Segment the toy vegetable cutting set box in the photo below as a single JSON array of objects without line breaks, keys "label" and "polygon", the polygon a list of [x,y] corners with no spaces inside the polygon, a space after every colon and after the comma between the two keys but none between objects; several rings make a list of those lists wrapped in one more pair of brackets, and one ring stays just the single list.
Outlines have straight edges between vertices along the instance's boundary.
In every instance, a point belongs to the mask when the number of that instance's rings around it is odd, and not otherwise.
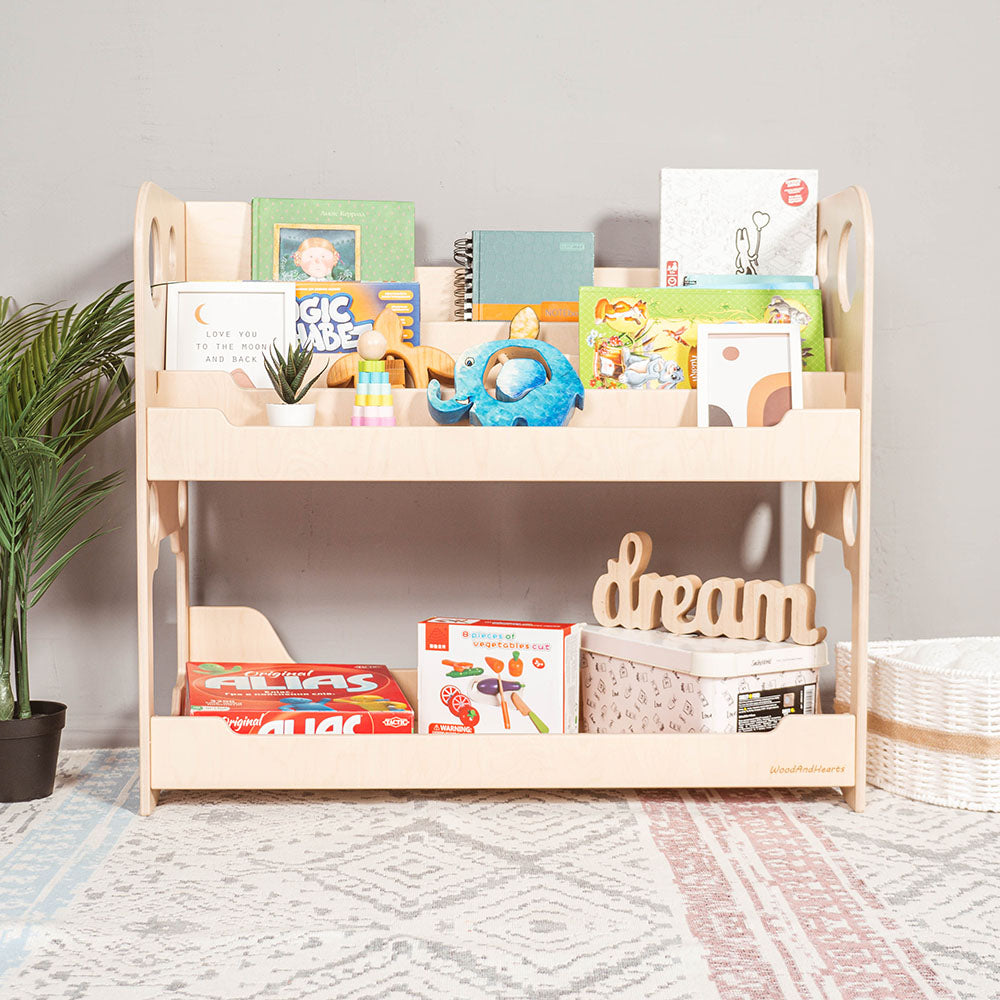
[{"label": "toy vegetable cutting set box", "polygon": [[421,733],[446,733],[537,734],[578,732],[579,698],[579,668],[581,624],[524,622],[433,617],[418,624],[418,671],[419,727]]},{"label": "toy vegetable cutting set box", "polygon": [[190,715],[223,716],[232,730],[242,734],[293,735],[413,733],[415,714],[386,666],[363,664],[338,664],[210,663],[188,662],[187,667],[187,693],[186,712]]}]

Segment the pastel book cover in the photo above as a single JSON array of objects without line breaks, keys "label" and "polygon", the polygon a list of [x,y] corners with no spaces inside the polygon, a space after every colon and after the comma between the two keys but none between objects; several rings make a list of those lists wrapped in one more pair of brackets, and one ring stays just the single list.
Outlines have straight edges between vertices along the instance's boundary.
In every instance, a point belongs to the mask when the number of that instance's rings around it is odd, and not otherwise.
[{"label": "pastel book cover", "polygon": [[296,284],[296,335],[299,343],[322,355],[356,352],[358,339],[364,332],[373,329],[375,319],[386,307],[398,315],[403,327],[403,341],[416,347],[420,341],[420,287],[418,283],[406,282],[300,282]]},{"label": "pastel book cover", "polygon": [[700,327],[701,382],[698,387],[698,426],[764,427],[776,425],[788,410],[802,407],[801,353],[794,348],[799,332],[795,324],[705,324]]},{"label": "pastel book cover", "polygon": [[579,317],[580,375],[587,388],[663,390],[695,388],[698,376],[698,324],[746,323],[799,324],[803,370],[809,372],[826,370],[820,290],[814,289],[793,289],[631,288],[589,287],[580,289]]},{"label": "pastel book cover", "polygon": [[471,233],[471,260],[467,286],[466,319],[489,321],[510,321],[524,306],[531,306],[543,322],[576,322],[579,288],[593,283],[594,259],[594,234],[589,232],[545,231],[507,231],[479,230]]},{"label": "pastel book cover", "polygon": [[789,275],[813,275],[816,271],[816,242],[818,171],[811,169],[666,169],[661,170],[660,283],[662,287],[679,287],[687,274]]},{"label": "pastel book cover", "polygon": [[255,280],[278,280],[300,282],[361,281],[412,282],[414,277],[414,207],[413,202],[266,198],[253,198],[251,205],[252,275]]}]

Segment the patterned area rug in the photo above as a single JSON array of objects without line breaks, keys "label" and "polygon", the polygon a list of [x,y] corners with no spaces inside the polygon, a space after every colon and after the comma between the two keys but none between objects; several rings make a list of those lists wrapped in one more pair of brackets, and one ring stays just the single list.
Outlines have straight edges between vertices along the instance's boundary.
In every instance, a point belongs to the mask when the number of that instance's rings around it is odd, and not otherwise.
[{"label": "patterned area rug", "polygon": [[598,997],[708,1000],[1000,998],[1000,817],[920,805],[873,789],[865,815],[851,814],[833,792],[533,793],[167,794],[151,819],[137,817],[137,754],[130,749],[64,754],[56,795],[45,802],[0,806],[0,996],[89,1000],[368,998],[529,998]]}]

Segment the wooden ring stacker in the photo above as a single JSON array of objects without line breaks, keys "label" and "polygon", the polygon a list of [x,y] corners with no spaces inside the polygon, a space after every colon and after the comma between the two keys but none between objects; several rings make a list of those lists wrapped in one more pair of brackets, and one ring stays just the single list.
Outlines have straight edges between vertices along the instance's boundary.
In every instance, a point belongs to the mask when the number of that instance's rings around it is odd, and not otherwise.
[{"label": "wooden ring stacker", "polygon": [[[389,308],[384,308],[374,321],[373,329],[384,337],[386,342],[385,358],[400,359],[414,387],[426,389],[432,376],[451,383],[454,377],[454,359],[442,350],[424,345],[414,346],[404,342],[402,322],[397,314]],[[340,357],[331,367],[327,376],[327,387],[340,387],[356,384],[359,371],[359,356],[355,353]]]}]

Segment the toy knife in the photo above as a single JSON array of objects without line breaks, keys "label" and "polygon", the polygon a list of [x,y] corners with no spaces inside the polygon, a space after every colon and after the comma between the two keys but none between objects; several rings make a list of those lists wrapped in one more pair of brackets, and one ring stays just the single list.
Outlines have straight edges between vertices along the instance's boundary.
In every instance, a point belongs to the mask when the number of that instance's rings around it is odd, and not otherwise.
[{"label": "toy knife", "polygon": [[521,714],[529,717],[539,733],[549,733],[549,728],[526,704],[517,692],[511,694],[510,698],[512,703]]},{"label": "toy knife", "polygon": [[497,675],[497,680],[496,695],[503,715],[504,729],[510,730],[510,720],[501,676],[504,665],[502,661],[494,657],[486,656],[485,661],[487,664]]}]

